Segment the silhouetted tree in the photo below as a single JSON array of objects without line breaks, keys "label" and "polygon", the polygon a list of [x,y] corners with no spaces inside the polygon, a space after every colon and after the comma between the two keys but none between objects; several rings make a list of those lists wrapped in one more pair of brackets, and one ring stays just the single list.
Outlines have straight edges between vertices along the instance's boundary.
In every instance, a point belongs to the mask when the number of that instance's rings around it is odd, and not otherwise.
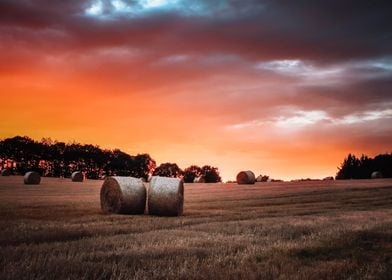
[{"label": "silhouetted tree", "polygon": [[204,179],[205,183],[214,183],[221,182],[221,178],[219,174],[218,168],[207,165],[206,165],[201,168],[201,172]]},{"label": "silhouetted tree", "polygon": [[360,163],[359,159],[358,159],[354,156],[356,155],[348,154],[347,158],[345,158],[336,176],[336,179],[352,179],[357,177],[356,174]]},{"label": "silhouetted tree", "polygon": [[162,163],[157,167],[153,173],[154,176],[170,177],[174,178],[178,178],[182,175],[182,171],[178,166],[176,163]]},{"label": "silhouetted tree", "polygon": [[77,170],[81,170],[85,172],[88,178],[99,178],[105,175],[131,175],[140,178],[147,179],[154,169],[156,165],[154,160],[147,154],[138,155],[134,157],[117,149],[112,151],[99,149],[99,146],[89,145],[83,145],[75,142],[67,144],[63,142],[52,141],[50,138],[44,138],[39,142],[35,141],[28,137],[17,136],[0,141],[0,169],[7,168],[14,174],[23,174],[27,171],[32,170],[37,171],[44,176],[70,176],[73,171]]},{"label": "silhouetted tree", "polygon": [[[184,175],[185,182],[193,182],[196,177],[202,177],[206,183],[213,183],[222,181],[219,173],[218,168],[207,165],[201,168],[195,165],[188,167],[185,173],[174,163],[163,163],[156,169],[156,162],[147,154],[140,154],[132,156],[118,149],[112,150],[104,150],[97,146],[86,144],[81,144],[76,142],[68,143],[54,141],[50,138],[44,138],[39,142],[27,137],[16,136],[16,137],[5,139],[0,141],[0,169],[8,168],[13,174],[23,174],[27,171],[32,170],[39,172],[42,176],[69,177],[73,171],[80,170],[86,174],[87,178],[96,179],[108,175],[131,176],[147,180],[150,175],[156,175],[170,177],[180,177]],[[384,162],[383,157],[378,160]]]},{"label": "silhouetted tree", "polygon": [[1,157],[2,162],[10,161],[15,162],[16,166],[12,166],[10,169],[12,173],[24,172],[28,170],[33,170],[42,173],[39,167],[39,162],[43,153],[43,149],[42,145],[28,137],[15,136],[15,137],[6,139],[2,141],[0,145]]},{"label": "silhouetted tree", "polygon": [[392,178],[392,154],[382,154],[377,156],[373,159],[363,154],[359,159],[355,155],[349,154],[344,160],[339,169],[336,176],[336,179],[365,179],[370,178],[372,173],[375,171],[381,172],[382,176],[386,178]]},{"label": "silhouetted tree", "polygon": [[201,176],[202,174],[202,170],[199,166],[193,165],[192,165],[185,169],[184,168],[183,175],[183,179],[185,183],[193,183],[195,179],[196,178]]},{"label": "silhouetted tree", "polygon": [[367,156],[363,154],[359,160],[359,165],[358,169],[357,174],[356,173],[357,178],[362,179],[370,178],[371,177],[372,169],[372,159]]},{"label": "silhouetted tree", "polygon": [[261,175],[261,173],[256,179],[256,181],[261,182],[267,182],[269,180],[269,176],[265,175]]},{"label": "silhouetted tree", "polygon": [[129,176],[131,172],[132,162],[132,157],[129,155],[117,149],[115,149],[111,154],[107,165],[110,170],[112,171],[113,175],[122,176]]},{"label": "silhouetted tree", "polygon": [[156,167],[156,161],[151,158],[149,154],[139,154],[133,158],[132,166],[130,170],[130,175],[134,177],[141,178],[145,179],[143,180],[148,180],[148,177],[153,174],[154,171]]},{"label": "silhouetted tree", "polygon": [[372,172],[375,171],[380,171],[383,177],[386,178],[392,178],[392,153],[390,154],[381,154],[376,156],[373,160],[371,164],[372,168]]}]

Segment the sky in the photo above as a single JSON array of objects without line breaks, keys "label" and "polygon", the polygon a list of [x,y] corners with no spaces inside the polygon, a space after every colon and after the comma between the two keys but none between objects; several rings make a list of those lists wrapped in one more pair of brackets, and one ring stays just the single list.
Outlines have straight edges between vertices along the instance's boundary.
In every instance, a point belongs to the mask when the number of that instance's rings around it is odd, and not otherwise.
[{"label": "sky", "polygon": [[187,0],[68,0],[0,0],[0,83],[1,107],[0,138],[26,135],[38,140],[44,137],[65,141],[96,144],[104,148],[119,148],[131,154],[148,153],[159,163],[174,162],[184,169],[191,164],[217,166],[224,180],[233,180],[239,171],[248,170],[278,179],[319,178],[335,175],[338,167],[348,153],[374,155],[392,151],[392,21],[390,15],[392,5],[390,1],[332,0],[328,1],[238,0],[193,1]]}]

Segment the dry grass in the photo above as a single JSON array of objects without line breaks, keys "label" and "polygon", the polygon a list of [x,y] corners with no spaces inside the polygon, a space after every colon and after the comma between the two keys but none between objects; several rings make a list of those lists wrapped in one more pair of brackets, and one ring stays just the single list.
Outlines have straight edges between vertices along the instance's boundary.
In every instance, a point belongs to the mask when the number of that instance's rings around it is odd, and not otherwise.
[{"label": "dry grass", "polygon": [[335,182],[261,183],[252,186],[191,184],[185,186],[184,217],[168,217],[113,215],[103,215],[100,208],[99,192],[102,181],[86,181],[82,184],[76,184],[67,180],[43,178],[40,185],[33,188],[23,185],[23,177],[0,177],[0,279],[163,279],[167,278],[200,279],[389,279],[392,274],[392,180],[371,180]]}]

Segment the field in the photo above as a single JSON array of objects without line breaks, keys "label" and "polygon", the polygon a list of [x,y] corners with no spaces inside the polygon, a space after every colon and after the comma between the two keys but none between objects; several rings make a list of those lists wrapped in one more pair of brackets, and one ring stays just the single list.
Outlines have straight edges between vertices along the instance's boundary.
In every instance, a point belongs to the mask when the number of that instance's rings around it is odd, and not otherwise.
[{"label": "field", "polygon": [[22,177],[0,177],[0,279],[226,279],[391,279],[392,271],[392,180],[358,180],[323,182],[279,183],[260,183],[253,186],[240,186],[233,184],[185,184],[184,217],[166,217],[115,215],[103,215],[100,209],[99,192],[102,181],[88,181],[81,183],[74,183],[67,179],[42,178],[40,186],[24,186]]}]

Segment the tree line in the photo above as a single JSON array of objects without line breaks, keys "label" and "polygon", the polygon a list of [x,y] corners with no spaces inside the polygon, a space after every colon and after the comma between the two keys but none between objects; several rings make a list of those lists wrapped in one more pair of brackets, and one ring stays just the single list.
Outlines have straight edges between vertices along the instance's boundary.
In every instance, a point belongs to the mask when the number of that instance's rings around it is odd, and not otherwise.
[{"label": "tree line", "polygon": [[387,154],[379,154],[373,158],[363,155],[359,158],[352,154],[348,154],[348,155],[341,164],[336,175],[336,179],[370,179],[376,171],[378,177],[388,178],[392,178],[392,154],[385,153]]},{"label": "tree line", "polygon": [[183,178],[185,182],[193,182],[197,179],[207,183],[213,183],[221,181],[218,168],[207,165],[200,167],[193,165],[183,170],[174,163],[163,163],[157,167],[156,162],[149,154],[138,154],[135,156],[130,155],[118,149],[111,150],[103,149],[96,145],[53,141],[49,138],[44,138],[39,142],[25,136],[17,136],[12,138],[8,138],[0,141],[0,170],[8,169],[13,174],[23,174],[28,171],[37,171],[41,176],[54,177],[68,177],[75,171],[82,171],[90,179],[98,179],[107,176],[129,176],[146,179],[147,181],[150,176],[159,176]]}]

